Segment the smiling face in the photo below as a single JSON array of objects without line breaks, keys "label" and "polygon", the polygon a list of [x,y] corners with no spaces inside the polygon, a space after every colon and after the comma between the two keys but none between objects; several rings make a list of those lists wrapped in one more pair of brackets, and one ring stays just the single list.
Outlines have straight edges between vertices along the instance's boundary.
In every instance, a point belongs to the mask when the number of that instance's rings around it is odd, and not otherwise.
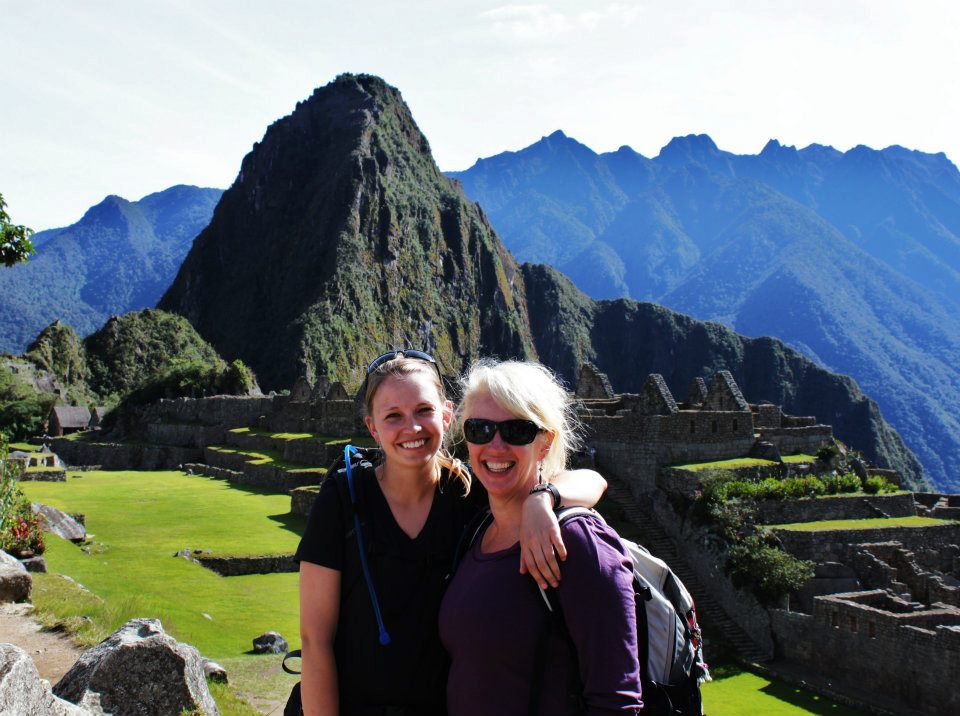
[{"label": "smiling face", "polygon": [[[472,471],[486,489],[492,499],[524,499],[537,480],[538,462],[546,453],[552,440],[552,434],[541,431],[529,445],[512,445],[505,442],[498,430],[491,441],[485,444],[467,443]],[[503,408],[489,393],[481,393],[472,397],[465,418],[482,418],[498,422],[520,417]]]},{"label": "smiling face", "polygon": [[434,378],[427,372],[417,371],[406,375],[391,375],[380,383],[372,400],[365,422],[370,433],[383,449],[385,460],[393,468],[425,469],[432,473],[437,455],[441,447],[444,433],[449,426],[453,405],[441,398]]}]

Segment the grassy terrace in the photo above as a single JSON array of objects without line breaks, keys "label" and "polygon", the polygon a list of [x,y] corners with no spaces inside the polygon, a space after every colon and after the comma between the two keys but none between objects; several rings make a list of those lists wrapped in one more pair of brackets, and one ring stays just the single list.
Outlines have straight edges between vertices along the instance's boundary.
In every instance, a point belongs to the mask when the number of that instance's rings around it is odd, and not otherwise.
[{"label": "grassy terrace", "polygon": [[294,473],[315,473],[321,475],[326,473],[326,467],[314,466],[308,466],[284,460],[280,452],[272,450],[258,450],[254,451],[242,449],[233,446],[219,445],[209,445],[206,449],[225,454],[234,454],[246,457],[249,463],[257,465],[270,465]]},{"label": "grassy terrace", "polygon": [[949,520],[938,519],[914,516],[908,517],[884,518],[849,520],[837,520],[769,525],[770,529],[780,529],[798,531],[860,530],[865,529],[904,527],[926,527],[935,525],[952,524]]},{"label": "grassy terrace", "polygon": [[365,436],[349,438],[342,438],[326,436],[321,434],[305,432],[301,433],[290,433],[276,432],[246,427],[230,429],[230,433],[257,435],[286,441],[299,440],[311,440],[329,445],[338,445],[343,446],[349,443],[362,447],[374,447],[376,444],[370,436]]},{"label": "grassy terrace", "polygon": [[[733,469],[749,467],[771,466],[778,464],[771,460],[744,457],[706,462],[694,463],[670,466],[676,469],[688,470],[693,472],[710,469]],[[815,456],[804,454],[782,456],[783,463],[806,463],[815,460]]]}]

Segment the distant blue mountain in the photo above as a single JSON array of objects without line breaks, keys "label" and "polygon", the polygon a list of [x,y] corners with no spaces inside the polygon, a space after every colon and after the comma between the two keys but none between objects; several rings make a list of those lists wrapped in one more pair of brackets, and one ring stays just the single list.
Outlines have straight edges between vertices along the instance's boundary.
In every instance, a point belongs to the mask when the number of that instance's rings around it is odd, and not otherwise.
[{"label": "distant blue mountain", "polygon": [[701,319],[719,321],[748,336],[770,335],[782,339],[831,370],[852,375],[922,461],[928,478],[941,488],[960,491],[960,300],[960,171],[942,154],[925,154],[895,146],[879,151],[860,146],[845,153],[816,144],[801,150],[770,141],[759,155],[737,155],[720,150],[705,134],[675,138],[652,160],[626,147],[600,155],[558,131],[529,147],[480,160],[465,172],[452,173],[472,199],[479,201],[508,248],[521,260],[548,263],[568,274],[580,288],[595,298],[626,297],[654,301]]},{"label": "distant blue mountain", "polygon": [[38,252],[29,263],[0,271],[0,351],[21,353],[44,327],[58,319],[72,326],[81,335],[86,335],[101,327],[110,316],[154,306],[171,282],[196,236],[209,222],[223,190],[180,185],[147,196],[134,203],[117,196],[109,196],[92,208],[73,226],[38,232],[33,239]]}]

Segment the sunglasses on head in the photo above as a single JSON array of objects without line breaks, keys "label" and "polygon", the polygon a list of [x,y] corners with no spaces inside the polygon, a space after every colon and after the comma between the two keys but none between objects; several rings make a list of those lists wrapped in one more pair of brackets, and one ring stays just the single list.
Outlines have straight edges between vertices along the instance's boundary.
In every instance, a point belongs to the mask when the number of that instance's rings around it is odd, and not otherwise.
[{"label": "sunglasses on head", "polygon": [[390,351],[379,356],[372,361],[368,366],[366,372],[368,376],[376,370],[381,365],[398,357],[402,357],[420,360],[432,364],[437,371],[438,377],[440,373],[439,367],[435,359],[427,353],[418,350],[408,349]]},{"label": "sunglasses on head", "polygon": [[463,426],[463,433],[467,441],[474,444],[486,444],[492,441],[498,430],[503,441],[510,445],[521,446],[530,444],[542,429],[535,423],[529,420],[521,419],[513,419],[497,422],[492,420],[479,418],[471,418],[464,421]]}]

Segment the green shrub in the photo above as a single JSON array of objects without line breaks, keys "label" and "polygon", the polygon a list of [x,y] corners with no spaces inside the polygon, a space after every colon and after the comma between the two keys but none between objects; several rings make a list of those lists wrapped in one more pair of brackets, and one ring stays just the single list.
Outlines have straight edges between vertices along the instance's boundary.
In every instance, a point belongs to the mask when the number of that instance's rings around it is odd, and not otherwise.
[{"label": "green shrub", "polygon": [[897,492],[899,488],[884,477],[880,475],[875,475],[867,478],[863,484],[863,491],[869,494],[887,494]]},{"label": "green shrub", "polygon": [[757,484],[756,495],[757,499],[783,499],[785,494],[783,481],[775,478],[766,478]]},{"label": "green shrub", "polygon": [[796,499],[807,497],[814,497],[820,495],[825,494],[826,489],[823,483],[819,478],[812,477],[807,477],[789,478],[783,481],[783,489],[785,497]]},{"label": "green shrub", "polygon": [[826,489],[826,494],[838,494],[858,492],[861,488],[861,483],[859,477],[851,472],[838,475],[830,474],[820,478]]},{"label": "green shrub", "polygon": [[817,459],[826,464],[829,464],[833,460],[840,457],[841,453],[839,446],[833,441],[826,443],[819,448],[816,454]]},{"label": "green shrub", "polygon": [[767,544],[765,537],[761,535],[751,535],[731,547],[728,557],[727,570],[736,587],[749,589],[765,605],[775,604],[784,596],[799,589],[814,573],[814,565],[811,561],[801,560],[775,546]]},{"label": "green shrub", "polygon": [[2,475],[0,481],[0,549],[15,555],[28,553],[41,554],[44,550],[42,523],[39,517],[32,512],[31,505],[19,488],[17,481],[18,467],[7,459],[8,449],[5,436],[0,432],[0,464]]}]

